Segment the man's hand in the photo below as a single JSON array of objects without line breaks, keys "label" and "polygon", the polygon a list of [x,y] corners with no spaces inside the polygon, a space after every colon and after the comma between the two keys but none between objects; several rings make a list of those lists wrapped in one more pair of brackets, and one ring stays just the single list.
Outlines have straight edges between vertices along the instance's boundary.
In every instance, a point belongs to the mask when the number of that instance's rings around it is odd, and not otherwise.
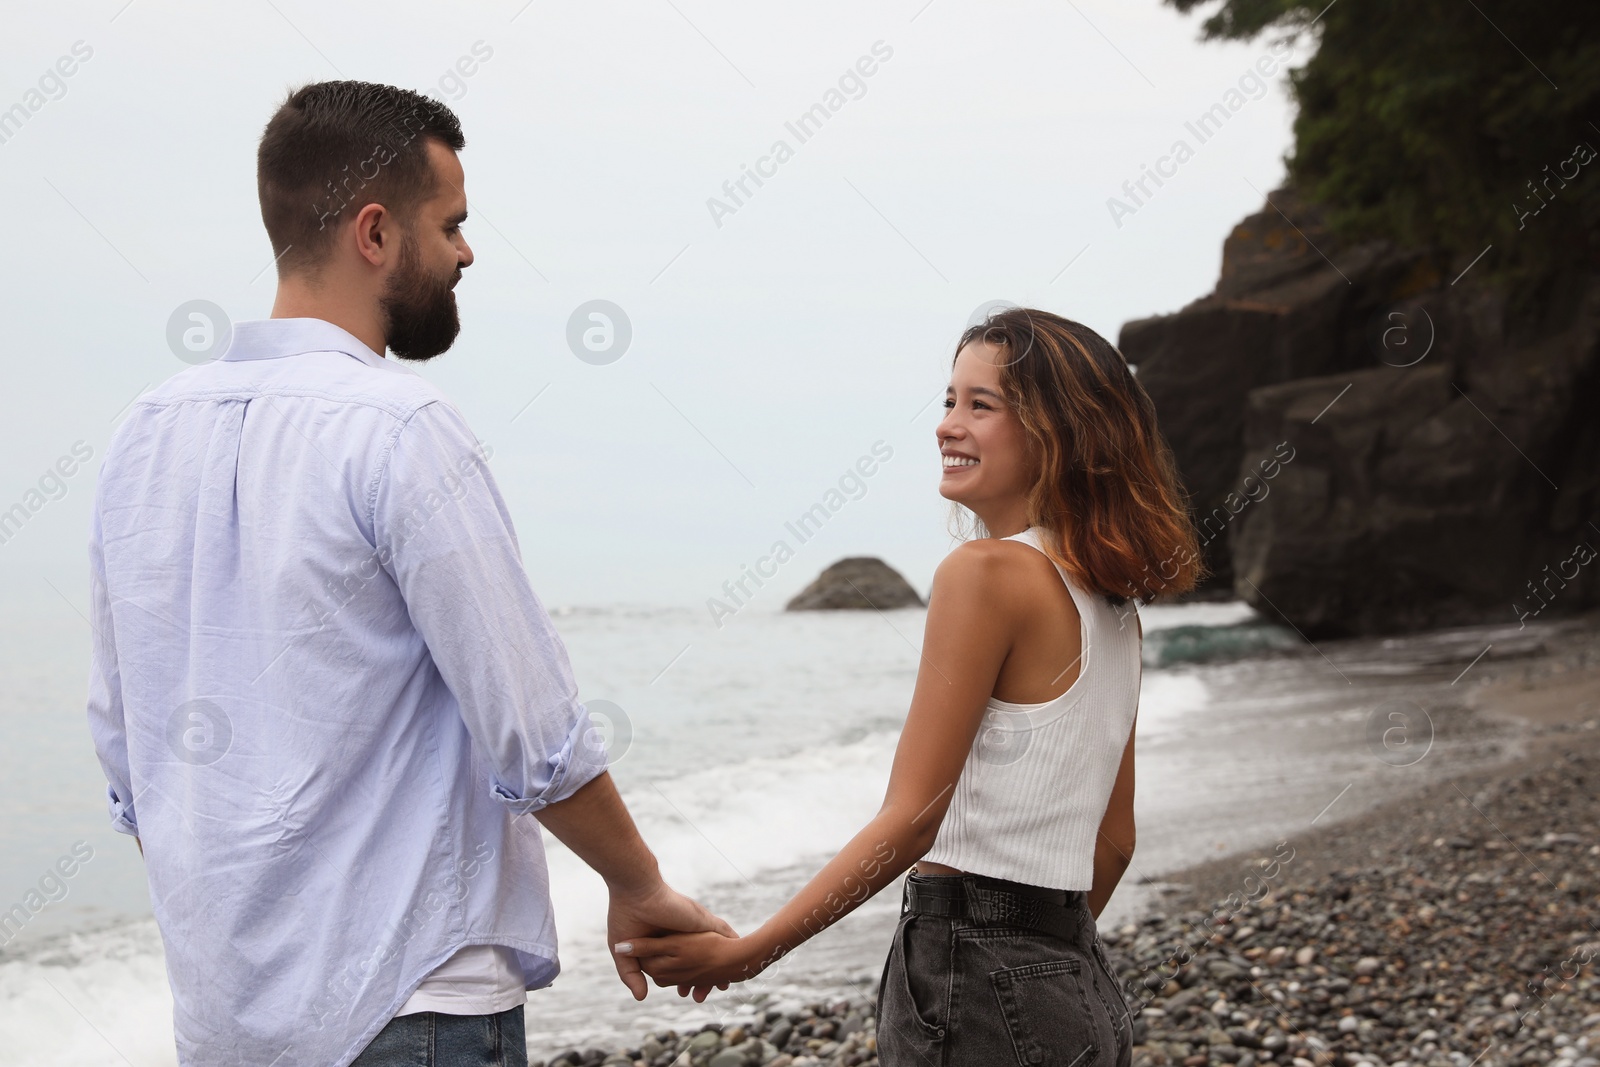
[{"label": "man's hand", "polygon": [[[730,926],[695,901],[678,893],[659,879],[653,887],[642,892],[631,892],[613,887],[611,891],[608,930],[613,958],[620,978],[637,1000],[645,999],[648,987],[638,960],[620,949],[642,939],[673,933],[711,932],[729,939],[738,937]],[[695,999],[705,999],[702,992]]]}]

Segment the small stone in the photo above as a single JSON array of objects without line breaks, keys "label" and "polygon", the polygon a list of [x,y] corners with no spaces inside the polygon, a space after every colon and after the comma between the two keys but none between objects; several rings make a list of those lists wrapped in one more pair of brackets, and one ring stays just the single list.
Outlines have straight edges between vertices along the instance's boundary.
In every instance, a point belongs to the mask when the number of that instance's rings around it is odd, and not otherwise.
[{"label": "small stone", "polygon": [[1367,956],[1359,959],[1355,966],[1355,973],[1359,976],[1370,976],[1375,974],[1382,968],[1382,962],[1378,957]]},{"label": "small stone", "polygon": [[1353,1015],[1347,1015],[1340,1018],[1338,1025],[1338,1030],[1342,1033],[1354,1033],[1359,1027],[1359,1019]]},{"label": "small stone", "polygon": [[1168,998],[1166,1005],[1167,1010],[1174,1013],[1195,1003],[1202,997],[1203,991],[1197,988],[1190,988],[1182,991]]},{"label": "small stone", "polygon": [[1310,966],[1316,957],[1317,951],[1314,947],[1308,945],[1297,950],[1294,957],[1296,965],[1303,967]]},{"label": "small stone", "polygon": [[1233,1045],[1245,1049],[1258,1049],[1262,1047],[1262,1040],[1256,1032],[1246,1027],[1234,1027],[1227,1030],[1227,1035]]},{"label": "small stone", "polygon": [[711,1030],[705,1030],[691,1038],[686,1049],[690,1054],[703,1053],[717,1048],[721,1045],[722,1037],[718,1032]]}]

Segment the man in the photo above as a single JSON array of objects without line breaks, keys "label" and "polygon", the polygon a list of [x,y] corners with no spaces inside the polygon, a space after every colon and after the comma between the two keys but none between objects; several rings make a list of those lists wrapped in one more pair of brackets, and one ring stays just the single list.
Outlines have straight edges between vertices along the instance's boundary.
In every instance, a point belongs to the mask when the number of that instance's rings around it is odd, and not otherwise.
[{"label": "man", "polygon": [[[460,229],[467,216],[458,118],[417,93],[363,82],[324,82],[293,91],[267,125],[258,153],[259,203],[280,271],[272,319],[238,323],[221,359],[183,371],[139,400],[107,449],[89,538],[95,635],[88,714],[116,828],[139,839],[167,958],[180,1063],[248,1066],[526,1063],[522,1013],[527,990],[546,986],[559,970],[541,834],[530,813],[608,882],[610,943],[654,931],[728,928],[665,884],[606,771],[604,750],[577,694],[565,650],[524,572],[514,531],[479,444],[455,408],[428,382],[381,353],[420,362],[446,351],[460,328],[452,289],[474,259]],[[639,999],[647,986],[635,962],[617,956],[619,975]]]}]

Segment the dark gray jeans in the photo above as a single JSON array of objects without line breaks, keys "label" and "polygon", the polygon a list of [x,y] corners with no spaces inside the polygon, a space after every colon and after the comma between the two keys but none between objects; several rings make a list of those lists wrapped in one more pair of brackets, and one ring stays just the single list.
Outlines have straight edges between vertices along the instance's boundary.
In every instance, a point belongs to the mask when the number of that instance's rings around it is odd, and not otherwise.
[{"label": "dark gray jeans", "polygon": [[[1105,955],[1082,893],[1070,895],[1068,910],[1076,928],[1072,936],[1064,937],[1011,925],[917,913],[902,914],[885,968],[879,991],[877,1046],[881,1067],[1123,1067],[1131,1064],[1132,1020],[1119,983]],[[957,893],[959,878],[911,874],[908,879]],[[1005,885],[991,879],[975,879],[990,888]]]},{"label": "dark gray jeans", "polygon": [[491,1015],[453,1015],[430,1012],[413,1013],[392,1019],[350,1066],[355,1067],[527,1067],[528,1062],[524,1032],[524,1005]]}]

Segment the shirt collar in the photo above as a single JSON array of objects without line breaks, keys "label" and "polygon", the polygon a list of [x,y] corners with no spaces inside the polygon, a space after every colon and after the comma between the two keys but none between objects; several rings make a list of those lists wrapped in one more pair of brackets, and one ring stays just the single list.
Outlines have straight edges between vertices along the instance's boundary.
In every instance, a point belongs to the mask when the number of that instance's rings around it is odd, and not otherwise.
[{"label": "shirt collar", "polygon": [[400,369],[344,329],[326,320],[302,317],[247,320],[234,323],[229,347],[220,358],[226,361],[269,359],[312,352],[336,351],[349,355],[373,367]]}]

